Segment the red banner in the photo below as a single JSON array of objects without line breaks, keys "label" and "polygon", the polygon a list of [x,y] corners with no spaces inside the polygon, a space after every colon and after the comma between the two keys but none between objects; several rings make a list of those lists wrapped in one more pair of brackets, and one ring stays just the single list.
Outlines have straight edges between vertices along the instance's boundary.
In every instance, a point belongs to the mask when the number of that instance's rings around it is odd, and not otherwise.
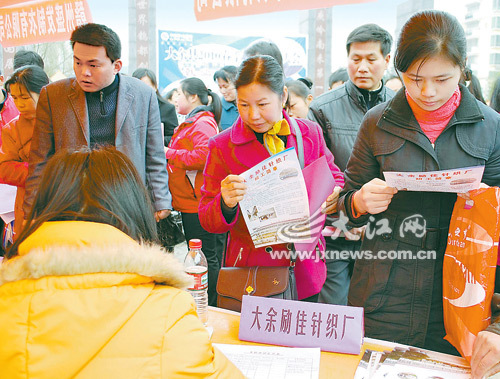
[{"label": "red banner", "polygon": [[0,43],[3,47],[7,47],[65,40],[69,40],[72,31],[78,26],[91,22],[91,15],[89,7],[86,0],[51,0],[33,3],[29,3],[24,6],[5,8],[0,8]]},{"label": "red banner", "polygon": [[302,10],[331,7],[337,5],[341,5],[375,1],[377,0],[194,0],[194,10],[197,21],[211,20],[220,18],[250,15],[289,10]]}]

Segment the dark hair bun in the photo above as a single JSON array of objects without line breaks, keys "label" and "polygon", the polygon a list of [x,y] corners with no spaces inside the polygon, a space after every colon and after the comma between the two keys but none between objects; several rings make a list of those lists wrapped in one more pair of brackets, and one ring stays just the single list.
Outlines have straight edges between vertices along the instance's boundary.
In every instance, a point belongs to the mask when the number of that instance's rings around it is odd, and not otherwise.
[{"label": "dark hair bun", "polygon": [[308,78],[300,78],[296,80],[303,82],[301,83],[303,83],[310,89],[312,89],[313,85],[313,82]]}]

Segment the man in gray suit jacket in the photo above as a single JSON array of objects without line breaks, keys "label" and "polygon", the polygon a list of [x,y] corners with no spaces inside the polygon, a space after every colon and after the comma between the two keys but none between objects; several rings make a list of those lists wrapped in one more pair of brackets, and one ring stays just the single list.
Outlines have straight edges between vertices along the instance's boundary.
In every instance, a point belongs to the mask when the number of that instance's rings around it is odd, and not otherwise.
[{"label": "man in gray suit jacket", "polygon": [[171,197],[168,187],[168,178],[159,111],[156,96],[152,89],[138,79],[118,74],[122,66],[120,40],[115,32],[103,25],[90,23],[79,27],[72,33],[71,40],[73,49],[75,78],[65,79],[48,85],[42,89],[37,106],[37,116],[31,147],[24,208],[27,215],[32,203],[39,183],[41,172],[47,161],[56,151],[67,148],[74,149],[83,146],[113,145],[131,159],[151,194],[157,221],[168,216],[171,208]]}]

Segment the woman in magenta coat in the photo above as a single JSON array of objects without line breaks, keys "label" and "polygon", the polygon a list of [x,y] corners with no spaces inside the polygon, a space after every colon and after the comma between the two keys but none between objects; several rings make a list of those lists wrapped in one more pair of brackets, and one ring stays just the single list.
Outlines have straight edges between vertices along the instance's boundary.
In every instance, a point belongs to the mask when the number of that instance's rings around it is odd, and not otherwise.
[{"label": "woman in magenta coat", "polygon": [[[224,233],[229,231],[228,243],[225,255],[225,266],[287,266],[290,262],[288,258],[276,259],[271,258],[270,251],[282,251],[290,248],[289,244],[281,244],[255,248],[238,205],[245,193],[246,187],[240,174],[277,152],[281,151],[285,148],[297,147],[295,131],[289,117],[283,109],[287,96],[287,90],[284,84],[284,76],[281,67],[274,58],[267,56],[257,56],[246,59],[241,65],[235,85],[237,89],[237,103],[240,116],[233,126],[209,140],[209,153],[204,172],[204,181],[199,209],[200,222],[205,229],[213,233]],[[324,155],[337,185],[343,187],[343,175],[334,163],[334,158],[325,144],[321,129],[316,123],[301,119],[295,119],[302,133],[305,167]],[[325,279],[326,269],[323,261],[312,259],[297,260],[295,271],[299,298],[315,301]],[[281,144],[281,148],[275,151],[274,147]]]}]

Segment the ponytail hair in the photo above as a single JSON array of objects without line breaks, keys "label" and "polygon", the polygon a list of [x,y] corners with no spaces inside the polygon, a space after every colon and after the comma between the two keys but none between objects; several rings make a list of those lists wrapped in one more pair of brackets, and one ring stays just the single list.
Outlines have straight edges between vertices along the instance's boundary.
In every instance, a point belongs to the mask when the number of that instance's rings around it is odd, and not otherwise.
[{"label": "ponytail hair", "polygon": [[218,125],[220,121],[222,105],[219,96],[206,87],[204,83],[200,78],[193,77],[182,80],[180,88],[183,93],[187,96],[192,95],[197,95],[203,105],[208,106],[210,110],[214,115],[215,119]]}]

